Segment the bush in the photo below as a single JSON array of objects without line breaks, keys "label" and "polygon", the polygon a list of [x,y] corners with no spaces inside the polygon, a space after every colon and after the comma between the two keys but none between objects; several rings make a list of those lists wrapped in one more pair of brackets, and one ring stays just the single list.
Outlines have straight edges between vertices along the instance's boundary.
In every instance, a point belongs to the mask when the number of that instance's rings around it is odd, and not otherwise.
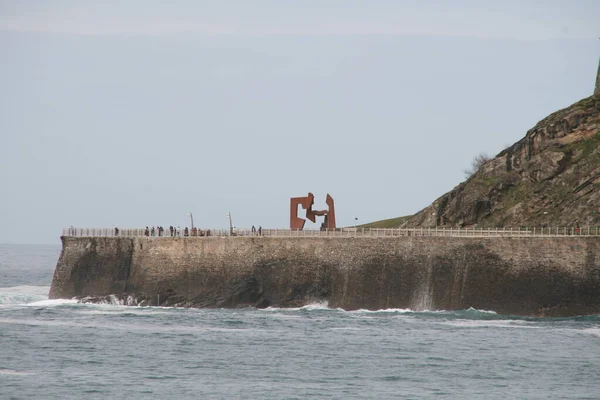
[{"label": "bush", "polygon": [[486,163],[491,160],[491,157],[487,154],[483,152],[482,152],[475,156],[471,162],[471,167],[468,169],[463,170],[464,174],[467,179],[480,170],[481,167]]}]

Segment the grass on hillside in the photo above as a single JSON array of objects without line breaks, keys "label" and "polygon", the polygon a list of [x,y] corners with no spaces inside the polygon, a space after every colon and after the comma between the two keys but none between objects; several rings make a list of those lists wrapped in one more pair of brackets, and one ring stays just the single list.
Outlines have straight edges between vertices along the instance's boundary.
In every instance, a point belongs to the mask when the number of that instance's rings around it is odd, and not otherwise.
[{"label": "grass on hillside", "polygon": [[373,222],[357,226],[359,228],[394,228],[398,227],[412,216],[404,216],[400,217],[394,218],[378,221]]},{"label": "grass on hillside", "polygon": [[[538,193],[544,192],[553,197],[558,204],[562,203],[566,199],[573,195],[572,188],[565,186],[557,186],[548,181],[538,182],[533,182],[521,181],[504,192],[501,204],[497,205],[499,210],[507,209],[519,203],[526,203]],[[554,150],[565,153],[565,158],[561,161],[563,165],[563,169],[573,162],[586,158],[600,145],[600,131],[597,131],[595,135],[583,141],[569,144]],[[400,226],[412,217],[412,215],[407,216],[392,218],[360,225],[356,228],[396,228]],[[469,183],[476,188],[482,189],[487,192],[493,186],[508,175],[498,176],[475,176]],[[585,170],[594,169],[600,162],[600,156],[596,155],[588,161],[592,165]],[[575,105],[585,105],[591,99],[584,99]],[[576,160],[571,159],[573,154],[577,154]]]}]

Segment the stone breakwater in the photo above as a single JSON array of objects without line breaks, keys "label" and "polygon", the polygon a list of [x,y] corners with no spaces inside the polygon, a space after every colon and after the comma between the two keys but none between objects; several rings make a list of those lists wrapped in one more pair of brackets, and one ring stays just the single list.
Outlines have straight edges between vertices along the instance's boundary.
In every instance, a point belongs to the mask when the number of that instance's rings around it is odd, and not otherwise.
[{"label": "stone breakwater", "polygon": [[308,237],[300,238],[237,237],[231,238],[135,238],[117,237],[95,238],[62,237],[63,247],[55,272],[49,298],[85,298],[89,301],[99,301],[108,297],[130,304],[194,307],[295,307],[326,300],[330,306],[346,309],[370,309],[409,308],[415,310],[448,310],[474,308],[494,311],[504,314],[543,316],[568,316],[600,313],[600,240],[596,237],[470,238],[427,237],[347,238]]}]

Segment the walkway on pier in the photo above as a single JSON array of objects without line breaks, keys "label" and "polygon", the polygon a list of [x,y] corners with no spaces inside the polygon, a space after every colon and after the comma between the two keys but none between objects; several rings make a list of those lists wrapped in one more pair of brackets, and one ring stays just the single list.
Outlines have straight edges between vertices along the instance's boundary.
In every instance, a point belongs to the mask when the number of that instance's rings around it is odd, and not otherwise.
[{"label": "walkway on pier", "polygon": [[447,228],[443,227],[431,228],[344,228],[333,230],[312,230],[264,229],[260,232],[249,229],[236,229],[232,231],[225,229],[198,230],[198,235],[185,235],[183,229],[177,230],[171,235],[169,231],[163,232],[162,236],[148,234],[145,228],[121,229],[117,231],[113,228],[76,228],[72,227],[63,229],[62,236],[77,237],[150,237],[158,239],[173,237],[188,237],[196,239],[206,239],[224,237],[247,237],[252,236],[261,237],[384,237],[407,236],[452,237],[565,237],[569,236],[592,237],[600,237],[600,227],[544,227],[498,228]]}]

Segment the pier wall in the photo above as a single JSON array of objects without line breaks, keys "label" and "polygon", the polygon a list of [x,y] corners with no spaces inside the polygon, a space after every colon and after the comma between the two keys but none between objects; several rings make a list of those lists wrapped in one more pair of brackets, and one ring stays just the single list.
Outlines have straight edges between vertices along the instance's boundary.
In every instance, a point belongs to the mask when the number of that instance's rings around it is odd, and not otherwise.
[{"label": "pier wall", "polygon": [[595,237],[468,238],[446,237],[301,237],[297,238],[253,237],[196,238],[192,237],[65,237],[50,292],[50,298],[95,297],[115,295],[119,298],[135,298],[140,304],[201,307],[228,307],[251,306],[296,307],[319,301],[328,301],[329,306],[347,309],[365,309],[408,308],[416,310],[464,309],[470,307],[517,315],[562,316],[600,313],[600,240]]}]

